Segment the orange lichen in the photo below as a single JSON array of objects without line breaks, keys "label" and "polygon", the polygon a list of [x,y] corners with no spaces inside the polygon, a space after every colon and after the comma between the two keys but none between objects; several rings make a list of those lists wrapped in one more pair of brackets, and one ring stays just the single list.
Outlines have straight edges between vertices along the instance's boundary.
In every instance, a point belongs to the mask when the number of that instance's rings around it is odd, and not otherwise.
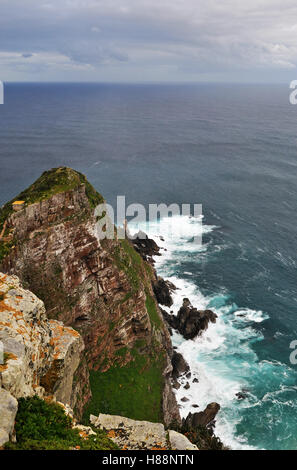
[{"label": "orange lichen", "polygon": [[116,436],[116,434],[114,430],[110,430],[107,435],[109,438],[115,438]]},{"label": "orange lichen", "polygon": [[79,433],[80,437],[86,440],[88,440],[88,434],[84,431],[80,431]]}]

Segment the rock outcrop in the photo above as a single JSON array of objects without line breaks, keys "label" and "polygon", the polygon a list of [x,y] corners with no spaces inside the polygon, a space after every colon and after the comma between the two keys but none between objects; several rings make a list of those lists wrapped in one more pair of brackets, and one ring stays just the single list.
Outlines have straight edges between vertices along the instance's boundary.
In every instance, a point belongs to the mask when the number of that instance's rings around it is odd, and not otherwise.
[{"label": "rock outcrop", "polygon": [[159,304],[169,307],[173,306],[172,292],[177,288],[169,281],[165,281],[162,277],[158,277],[154,282],[153,280],[153,289],[157,300]]},{"label": "rock outcrop", "polygon": [[0,433],[6,438],[10,433],[9,429],[13,428],[14,419],[17,409],[17,398],[36,395],[52,395],[58,400],[65,404],[76,405],[77,394],[73,392],[73,378],[80,362],[84,346],[83,340],[78,332],[69,327],[65,327],[61,322],[47,318],[43,302],[29,291],[23,289],[19,280],[16,276],[8,276],[0,273],[0,340],[4,353],[3,362],[0,366],[0,405],[3,409],[0,414]]},{"label": "rock outcrop", "polygon": [[100,414],[98,417],[91,415],[90,420],[92,425],[100,429],[108,431],[108,437],[116,443],[121,449],[138,450],[198,450],[198,448],[189,441],[186,436],[172,430],[166,431],[163,424],[143,421],[132,420],[121,416],[117,416]]},{"label": "rock outcrop", "polygon": [[149,238],[144,232],[140,231],[133,237],[132,242],[134,246],[134,247],[143,259],[151,264],[154,264],[153,256],[160,256],[160,248],[154,240]]},{"label": "rock outcrop", "polygon": [[204,331],[208,328],[209,323],[215,323],[217,318],[216,314],[210,310],[198,310],[191,305],[190,300],[186,298],[183,300],[183,304],[178,313],[177,316],[172,315],[163,310],[162,311],[163,316],[166,321],[170,327],[177,330],[182,334],[185,339],[193,339]]},{"label": "rock outcrop", "polygon": [[173,353],[172,360],[172,364],[173,368],[172,375],[173,379],[176,379],[183,375],[187,374],[190,370],[190,368],[188,364],[184,358],[181,354],[174,351]]},{"label": "rock outcrop", "polygon": [[[70,401],[79,418],[91,395],[88,369],[100,373],[125,367],[132,363],[139,368],[139,374],[143,374],[143,365],[137,366],[135,356],[146,357],[146,369],[154,369],[157,363],[160,370],[159,382],[163,381],[163,392],[159,394],[159,405],[162,410],[164,422],[180,420],[178,408],[170,384],[172,346],[168,330],[155,299],[151,283],[155,276],[153,268],[141,258],[148,259],[160,250],[155,243],[147,239],[132,242],[142,256],[137,253],[129,240],[101,239],[98,234],[97,225],[100,220],[94,210],[97,204],[104,202],[102,196],[94,190],[83,175],[68,168],[58,168],[46,172],[30,187],[0,209],[0,231],[5,231],[0,242],[0,271],[20,278],[23,285],[40,298],[44,303],[48,319],[43,335],[45,341],[51,330],[54,338],[64,327],[50,321],[59,321],[79,332],[85,344],[85,351],[81,356],[72,384],[60,376],[60,360],[72,373],[78,362],[68,364],[69,354],[62,358],[57,353],[49,368],[44,366],[40,350],[36,351],[39,362],[34,365],[36,376],[41,379],[33,386],[54,390],[61,401],[72,395]],[[25,201],[20,211],[15,212],[11,206],[15,200]],[[143,393],[150,393],[149,384]],[[45,350],[46,359],[50,354],[50,350]],[[59,395],[57,389],[58,381],[61,385]],[[23,383],[27,387],[32,388],[33,384]],[[61,337],[57,347],[60,352]]]},{"label": "rock outcrop", "polygon": [[15,421],[15,417],[17,412],[18,404],[17,400],[7,391],[0,387],[0,447],[2,447],[12,436]]},{"label": "rock outcrop", "polygon": [[214,420],[220,409],[220,405],[216,403],[210,403],[203,412],[194,413],[190,413],[184,421],[185,426],[189,429],[194,429],[200,426],[205,427],[212,427],[214,424]]}]

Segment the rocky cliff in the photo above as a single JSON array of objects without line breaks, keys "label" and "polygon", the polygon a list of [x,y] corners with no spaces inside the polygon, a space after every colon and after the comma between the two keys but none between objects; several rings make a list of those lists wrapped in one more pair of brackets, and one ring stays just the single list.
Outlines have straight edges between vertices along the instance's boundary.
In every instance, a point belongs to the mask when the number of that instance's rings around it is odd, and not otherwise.
[{"label": "rocky cliff", "polygon": [[17,399],[37,395],[42,396],[51,395],[63,403],[75,406],[76,398],[72,392],[74,374],[79,365],[84,347],[83,340],[78,332],[69,327],[65,327],[61,322],[47,318],[43,302],[29,291],[23,289],[18,278],[0,273],[0,338],[1,346],[0,369],[0,407],[1,411],[0,428],[0,445],[7,440],[13,429],[17,406]]},{"label": "rocky cliff", "polygon": [[[29,188],[0,210],[0,271],[20,278],[25,288],[29,289],[44,302],[48,320],[43,319],[44,309],[40,302],[33,324],[37,337],[43,336],[45,341],[51,336],[51,347],[44,348],[37,341],[32,362],[36,377],[36,383],[25,383],[19,387],[36,388],[41,387],[56,394],[61,401],[68,401],[74,408],[77,415],[81,417],[84,409],[97,415],[101,412],[119,414],[132,418],[166,422],[180,421],[179,412],[170,382],[172,350],[170,336],[155,299],[151,284],[155,276],[152,266],[142,259],[128,240],[99,240],[97,233],[94,209],[103,199],[86,180],[84,176],[68,168],[58,168],[46,172]],[[73,341],[70,367],[74,375],[73,380],[61,379],[59,355],[68,339]],[[23,324],[12,327],[22,336],[26,328]],[[12,209],[15,200],[24,201],[16,212]],[[16,308],[17,296],[10,300],[12,309]],[[28,352],[23,357],[22,361],[30,363]],[[80,359],[72,362],[73,356],[80,352]],[[45,322],[38,335],[39,321]],[[9,326],[1,311],[1,320]],[[20,321],[30,324],[29,317]],[[13,292],[21,286],[14,284]],[[79,339],[81,334],[86,350]],[[91,388],[89,380],[89,370],[91,378]]]}]

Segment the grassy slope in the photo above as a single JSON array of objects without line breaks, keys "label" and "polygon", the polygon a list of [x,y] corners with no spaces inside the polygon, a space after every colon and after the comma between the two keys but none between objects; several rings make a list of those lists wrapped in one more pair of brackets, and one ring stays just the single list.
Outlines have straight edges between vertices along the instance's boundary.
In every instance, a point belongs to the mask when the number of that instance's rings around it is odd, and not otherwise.
[{"label": "grassy slope", "polygon": [[[143,352],[143,348],[146,344],[146,338],[136,342],[133,349],[129,351],[133,359],[126,366],[121,367],[115,363],[109,370],[103,373],[99,371],[91,371],[90,376],[92,395],[92,399],[84,414],[84,421],[88,422],[90,413],[96,415],[100,413],[121,415],[133,419],[146,420],[154,422],[162,422],[161,406],[162,402],[163,380],[162,374],[164,367],[165,353],[155,339],[150,347],[150,354]],[[119,246],[115,248],[114,258],[118,268],[124,270],[130,282],[132,295],[141,288],[146,290],[146,306],[153,327],[157,330],[163,326],[157,311],[155,302],[148,289],[150,270],[128,240],[121,240]],[[123,348],[116,353],[123,356],[128,352],[128,348]]]}]

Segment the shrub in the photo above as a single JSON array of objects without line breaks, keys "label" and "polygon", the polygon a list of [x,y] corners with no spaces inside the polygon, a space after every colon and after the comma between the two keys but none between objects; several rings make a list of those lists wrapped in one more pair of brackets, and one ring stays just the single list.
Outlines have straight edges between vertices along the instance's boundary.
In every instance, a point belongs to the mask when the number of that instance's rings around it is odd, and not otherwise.
[{"label": "shrub", "polygon": [[7,443],[4,449],[13,450],[67,450],[73,448],[78,448],[82,450],[102,450],[117,449],[117,446],[108,438],[104,432],[95,430],[96,435],[90,436],[86,439],[81,438],[77,429],[72,429],[72,421],[70,417],[66,415],[63,407],[56,403],[48,403],[36,396],[34,397],[19,399],[19,404],[15,427],[17,443]]}]

